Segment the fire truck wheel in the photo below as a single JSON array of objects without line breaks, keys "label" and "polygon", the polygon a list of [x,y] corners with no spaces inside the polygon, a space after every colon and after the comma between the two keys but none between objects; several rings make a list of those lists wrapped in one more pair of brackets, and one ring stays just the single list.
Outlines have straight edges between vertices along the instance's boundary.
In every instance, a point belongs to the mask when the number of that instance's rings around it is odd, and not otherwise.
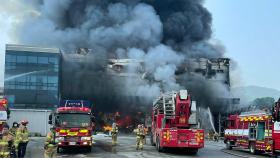
[{"label": "fire truck wheel", "polygon": [[255,144],[254,143],[250,143],[249,148],[250,153],[252,154],[256,154]]},{"label": "fire truck wheel", "polygon": [[275,153],[270,157],[274,158],[278,158],[278,155]]},{"label": "fire truck wheel", "polygon": [[153,140],[153,135],[151,135],[150,138],[150,142],[152,146],[155,146],[156,145]]},{"label": "fire truck wheel", "polygon": [[197,155],[198,151],[198,149],[191,149],[190,152],[191,155]]},{"label": "fire truck wheel", "polygon": [[160,141],[158,137],[157,136],[156,143],[156,147],[159,152],[162,152],[163,150],[161,146],[160,145]]},{"label": "fire truck wheel", "polygon": [[88,152],[91,152],[92,151],[92,147],[90,146],[86,148],[87,153]]},{"label": "fire truck wheel", "polygon": [[61,153],[62,152],[62,148],[58,147],[57,148],[57,153]]},{"label": "fire truck wheel", "polygon": [[226,143],[226,147],[228,150],[232,150],[232,148],[231,143],[228,139]]}]

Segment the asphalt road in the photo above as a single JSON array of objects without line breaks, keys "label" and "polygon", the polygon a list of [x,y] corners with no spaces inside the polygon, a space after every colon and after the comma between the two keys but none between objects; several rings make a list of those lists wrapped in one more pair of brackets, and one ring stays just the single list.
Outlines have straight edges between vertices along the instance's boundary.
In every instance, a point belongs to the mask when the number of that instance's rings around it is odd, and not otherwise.
[{"label": "asphalt road", "polygon": [[[193,155],[183,150],[168,150],[163,153],[159,153],[154,146],[149,145],[149,140],[147,140],[147,145],[145,145],[143,151],[137,151],[135,144],[135,137],[131,136],[118,136],[118,146],[111,146],[111,138],[104,135],[98,135],[94,137],[94,145],[91,153],[86,153],[86,151],[76,148],[69,150],[65,151],[57,156],[60,158],[68,157],[71,158],[92,158],[90,157],[99,158],[153,158],[157,157],[166,158],[178,158],[182,157],[187,158],[235,158],[242,157],[247,158],[251,157],[260,158],[268,157],[268,155],[250,155],[248,151],[238,150],[240,149],[228,150],[224,149],[224,145],[222,142],[216,143],[218,142],[205,142],[205,148],[199,150],[198,155]],[[26,158],[39,158],[43,157],[43,144],[44,138],[32,138],[28,145],[27,150]]]}]

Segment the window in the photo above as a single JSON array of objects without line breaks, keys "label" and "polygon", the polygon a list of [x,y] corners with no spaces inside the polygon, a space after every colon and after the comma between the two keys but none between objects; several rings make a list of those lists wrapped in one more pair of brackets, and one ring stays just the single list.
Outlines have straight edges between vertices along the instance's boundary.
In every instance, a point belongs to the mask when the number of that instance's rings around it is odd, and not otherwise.
[{"label": "window", "polygon": [[10,62],[9,62],[5,64],[5,68],[8,70],[12,70],[16,69],[16,63]]},{"label": "window", "polygon": [[37,76],[37,82],[42,83],[47,83],[47,76]]},{"label": "window", "polygon": [[56,76],[48,76],[48,83],[57,83],[58,81],[58,77]]},{"label": "window", "polygon": [[17,83],[16,85],[16,89],[26,89],[26,85],[21,83]]},{"label": "window", "polygon": [[34,82],[35,84],[36,80],[36,76],[30,76],[30,82]]},{"label": "window", "polygon": [[37,63],[37,56],[28,56],[28,63]]},{"label": "window", "polygon": [[38,63],[41,64],[48,64],[48,57],[38,57]]},{"label": "window", "polygon": [[6,55],[6,62],[16,62],[16,56],[12,55]]},{"label": "window", "polygon": [[17,57],[17,62],[20,63],[26,63],[27,61],[27,56],[17,56],[16,59]]},{"label": "window", "polygon": [[54,57],[49,57],[49,63],[56,64],[58,64],[58,59]]},{"label": "window", "polygon": [[25,83],[27,81],[27,77],[25,76],[20,77],[16,78],[16,82],[21,83]]}]

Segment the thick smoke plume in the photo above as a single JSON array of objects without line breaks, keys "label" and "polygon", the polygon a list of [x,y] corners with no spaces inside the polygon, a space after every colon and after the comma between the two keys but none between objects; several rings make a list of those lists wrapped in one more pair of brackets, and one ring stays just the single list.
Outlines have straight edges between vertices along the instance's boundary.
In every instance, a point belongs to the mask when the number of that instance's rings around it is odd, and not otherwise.
[{"label": "thick smoke plume", "polygon": [[[212,84],[205,79],[199,76],[195,76],[185,73],[180,74],[180,79],[178,79],[178,67],[184,64],[188,59],[204,57],[209,58],[223,57],[223,49],[210,43],[211,33],[211,23],[212,21],[211,14],[202,6],[203,0],[85,0],[25,0],[32,6],[33,11],[27,13],[17,27],[17,34],[21,43],[35,45],[60,48],[64,51],[63,58],[63,72],[62,97],[72,99],[91,99],[100,107],[111,110],[122,109],[126,109],[140,105],[151,104],[151,100],[163,91],[185,89],[189,89],[195,99],[199,99],[202,103],[209,105],[213,98],[219,96],[218,92],[214,91]],[[106,73],[106,65],[109,58],[125,58],[136,59],[143,62],[130,67],[125,71],[130,74],[141,74],[136,77],[127,76],[123,77],[115,76]],[[88,48],[92,50],[82,58],[78,63],[70,55],[78,48]],[[141,66],[141,70],[137,69]]]}]

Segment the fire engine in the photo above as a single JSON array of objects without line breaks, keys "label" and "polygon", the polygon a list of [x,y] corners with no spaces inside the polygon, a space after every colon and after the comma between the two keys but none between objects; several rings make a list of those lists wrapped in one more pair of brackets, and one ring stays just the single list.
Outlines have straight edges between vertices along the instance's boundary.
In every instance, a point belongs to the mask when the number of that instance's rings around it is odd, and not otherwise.
[{"label": "fire engine", "polygon": [[3,98],[1,99],[0,100],[0,131],[2,131],[3,126],[6,122],[9,117],[10,112],[8,106],[8,100],[4,98]]},{"label": "fire engine", "polygon": [[265,111],[259,110],[255,110],[257,111],[244,112],[239,115],[230,115],[227,121],[227,128],[225,131],[225,137],[224,142],[226,145],[227,149],[231,150],[233,146],[234,147],[240,147],[245,149],[249,149],[250,153],[254,154],[258,153],[271,152],[273,147],[273,143],[272,134],[273,126],[272,117],[270,113]]},{"label": "fire engine", "polygon": [[91,151],[92,147],[92,136],[93,130],[95,126],[93,113],[91,110],[91,105],[89,101],[83,100],[62,100],[59,105],[55,112],[49,116],[49,124],[52,124],[55,128],[56,132],[55,137],[57,143],[58,141],[58,146],[57,151],[58,153],[63,149],[70,147],[83,147],[87,149],[87,151]]},{"label": "fire engine", "polygon": [[194,154],[198,153],[198,149],[204,147],[204,130],[197,128],[196,107],[196,102],[191,100],[191,96],[189,95],[187,90],[181,90],[177,92],[172,91],[161,95],[153,102],[152,120],[151,133],[151,144],[155,146],[159,152],[164,151],[165,148],[185,148]]},{"label": "fire engine", "polygon": [[274,154],[277,158],[277,154],[278,156],[280,152],[280,97],[279,100],[276,102],[275,103],[272,110],[272,115],[273,121],[274,123],[272,132],[273,146],[273,156]]}]

